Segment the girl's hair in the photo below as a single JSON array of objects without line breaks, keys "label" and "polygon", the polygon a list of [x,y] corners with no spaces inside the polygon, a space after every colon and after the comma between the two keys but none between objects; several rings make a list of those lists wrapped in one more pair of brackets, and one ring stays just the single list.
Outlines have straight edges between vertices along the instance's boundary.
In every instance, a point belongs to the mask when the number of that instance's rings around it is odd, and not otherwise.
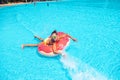
[{"label": "girl's hair", "polygon": [[55,29],[51,34],[51,35],[55,33],[56,35],[57,33],[57,31]]}]

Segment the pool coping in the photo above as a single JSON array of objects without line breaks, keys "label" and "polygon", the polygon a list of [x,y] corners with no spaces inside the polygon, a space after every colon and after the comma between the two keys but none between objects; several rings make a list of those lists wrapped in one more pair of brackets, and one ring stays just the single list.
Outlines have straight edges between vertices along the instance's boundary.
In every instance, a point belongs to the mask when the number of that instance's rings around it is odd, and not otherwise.
[{"label": "pool coping", "polygon": [[8,6],[12,6],[20,4],[26,4],[26,2],[20,2],[16,3],[12,3],[4,4],[0,4],[0,7]]},{"label": "pool coping", "polygon": [[22,2],[12,3],[4,4],[0,4],[0,7],[13,6],[22,4],[26,4],[39,2],[58,2],[56,1],[38,1],[34,2]]}]

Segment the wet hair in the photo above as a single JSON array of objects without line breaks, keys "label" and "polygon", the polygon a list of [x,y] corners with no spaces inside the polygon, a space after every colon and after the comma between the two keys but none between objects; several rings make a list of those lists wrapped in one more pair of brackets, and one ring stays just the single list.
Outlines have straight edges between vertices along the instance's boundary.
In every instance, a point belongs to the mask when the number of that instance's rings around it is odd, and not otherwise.
[{"label": "wet hair", "polygon": [[51,35],[55,33],[57,36],[57,31],[55,29],[51,34]]},{"label": "wet hair", "polygon": [[[55,30],[51,33],[50,37],[55,33],[57,36],[57,31]],[[51,41],[54,42],[55,42],[54,38],[51,38]]]}]

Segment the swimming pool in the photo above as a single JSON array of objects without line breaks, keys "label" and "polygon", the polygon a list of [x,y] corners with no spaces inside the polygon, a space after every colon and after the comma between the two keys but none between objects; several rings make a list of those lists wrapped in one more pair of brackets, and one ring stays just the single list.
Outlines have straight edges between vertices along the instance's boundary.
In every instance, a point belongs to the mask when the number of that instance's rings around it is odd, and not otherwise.
[{"label": "swimming pool", "polygon": [[[111,5],[103,3],[84,3],[72,1],[65,1],[61,2],[49,2],[49,5],[46,4],[46,2],[41,3],[37,3],[35,7],[33,4],[28,4],[12,6],[8,7],[0,7],[0,33],[1,34],[0,39],[0,66],[0,80],[120,80],[120,34],[120,8],[117,3],[113,4],[116,6],[112,7]],[[64,53],[68,54],[68,59],[61,58],[60,56],[52,58],[45,57],[40,55],[37,51],[37,47],[27,48],[21,49],[21,44],[30,43],[38,43],[38,40],[34,39],[33,35],[37,35],[43,38],[47,38],[54,29],[65,32],[78,39],[78,42],[76,43],[72,41],[65,51]]]}]

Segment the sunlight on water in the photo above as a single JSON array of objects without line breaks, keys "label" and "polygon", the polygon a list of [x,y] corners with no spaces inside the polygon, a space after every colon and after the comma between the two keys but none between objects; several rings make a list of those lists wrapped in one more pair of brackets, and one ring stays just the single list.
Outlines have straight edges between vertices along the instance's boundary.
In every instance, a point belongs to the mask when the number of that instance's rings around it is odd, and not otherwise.
[{"label": "sunlight on water", "polygon": [[[61,57],[61,59],[60,60],[63,65],[64,69],[66,69],[69,73],[71,79],[74,80],[111,80],[109,79],[95,70],[95,69],[88,65],[79,60],[76,59],[68,55],[66,56],[68,57],[63,58],[65,57]],[[66,54],[66,52],[63,53]]]}]

